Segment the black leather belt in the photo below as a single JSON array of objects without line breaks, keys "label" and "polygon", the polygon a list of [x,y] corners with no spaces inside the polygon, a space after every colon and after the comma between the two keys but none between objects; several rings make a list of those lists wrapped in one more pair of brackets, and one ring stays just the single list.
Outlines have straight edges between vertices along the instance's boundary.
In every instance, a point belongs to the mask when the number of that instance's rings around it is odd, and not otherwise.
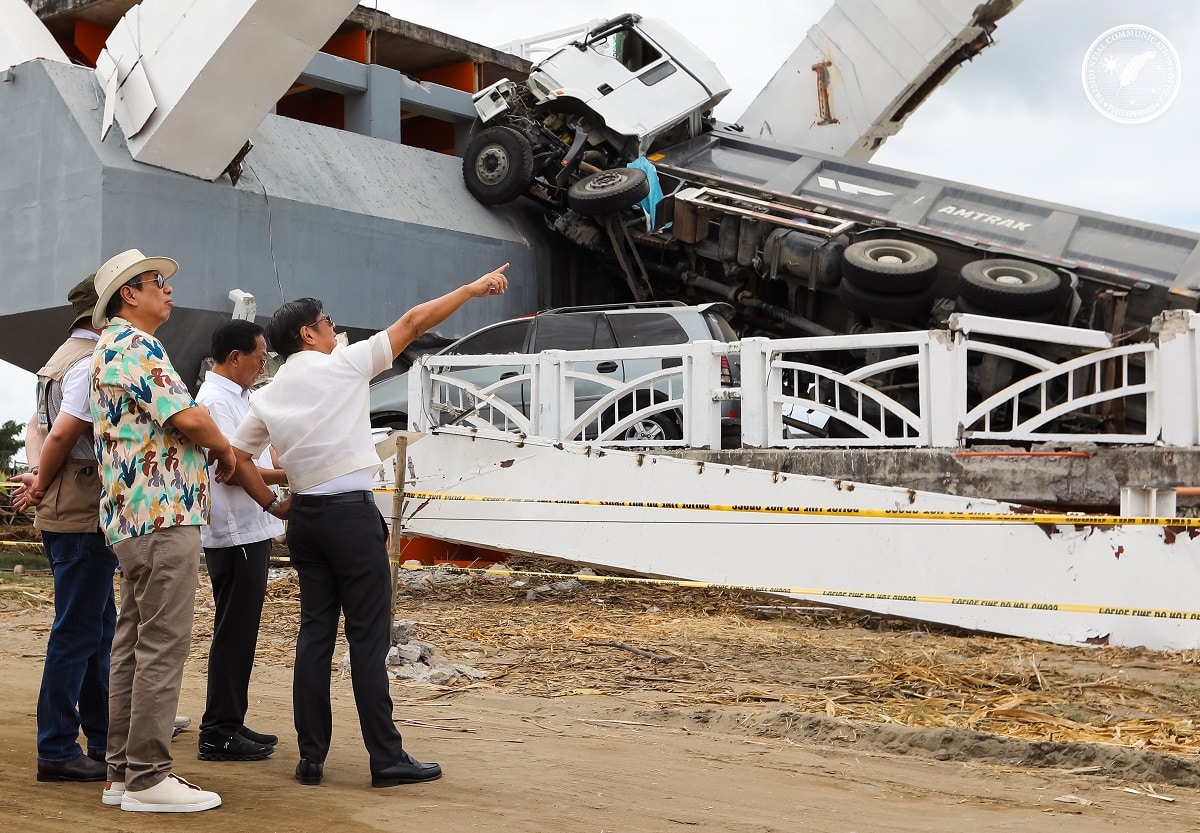
[{"label": "black leather belt", "polygon": [[372,503],[374,499],[371,491],[354,491],[342,493],[322,495],[294,494],[293,499],[294,506],[321,507],[344,504]]}]

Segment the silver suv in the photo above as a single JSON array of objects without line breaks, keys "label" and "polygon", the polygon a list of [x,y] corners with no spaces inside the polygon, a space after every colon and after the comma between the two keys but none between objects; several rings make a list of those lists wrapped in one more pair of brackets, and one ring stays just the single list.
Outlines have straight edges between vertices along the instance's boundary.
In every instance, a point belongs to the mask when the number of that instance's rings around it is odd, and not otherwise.
[{"label": "silver suv", "polygon": [[[735,310],[725,302],[690,306],[677,301],[666,301],[550,309],[533,316],[496,323],[466,336],[440,351],[436,355],[536,354],[544,350],[596,350],[680,344],[705,340],[732,342],[738,338],[728,322]],[[371,417],[373,427],[409,428],[408,373],[375,382],[371,387]],[[636,379],[680,359],[607,360],[580,364],[576,369],[584,374],[606,375],[616,382]],[[648,442],[681,439],[682,432],[679,413],[654,413],[630,425],[622,439]],[[529,372],[524,364],[455,368],[453,374],[481,388]],[[582,413],[611,388],[580,382],[576,386],[576,413]],[[722,433],[728,444],[739,435],[740,428],[735,403],[726,403],[722,413]],[[505,398],[523,413],[529,414],[530,391],[527,384],[506,387]],[[740,369],[735,356],[732,361],[722,358],[722,385],[735,385],[740,382]]]}]

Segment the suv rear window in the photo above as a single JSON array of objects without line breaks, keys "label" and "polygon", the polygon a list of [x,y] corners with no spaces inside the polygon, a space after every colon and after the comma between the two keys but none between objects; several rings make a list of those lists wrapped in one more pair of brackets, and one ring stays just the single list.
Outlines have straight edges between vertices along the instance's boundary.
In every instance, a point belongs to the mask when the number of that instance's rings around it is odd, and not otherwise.
[{"label": "suv rear window", "polygon": [[539,316],[536,320],[537,324],[534,337],[533,352],[537,353],[546,350],[583,350],[611,348],[617,345],[602,313],[573,313]]},{"label": "suv rear window", "polygon": [[716,313],[710,312],[705,312],[703,316],[714,339],[726,343],[738,341],[738,336],[726,319]]},{"label": "suv rear window", "polygon": [[685,343],[689,340],[686,332],[673,316],[660,313],[640,313],[632,314],[611,315],[608,318],[616,337],[617,345],[621,347],[634,347],[652,345],[665,345]]},{"label": "suv rear window", "polygon": [[447,354],[462,355],[474,355],[519,353],[523,351],[531,322],[529,318],[498,325],[464,339],[447,350]]}]

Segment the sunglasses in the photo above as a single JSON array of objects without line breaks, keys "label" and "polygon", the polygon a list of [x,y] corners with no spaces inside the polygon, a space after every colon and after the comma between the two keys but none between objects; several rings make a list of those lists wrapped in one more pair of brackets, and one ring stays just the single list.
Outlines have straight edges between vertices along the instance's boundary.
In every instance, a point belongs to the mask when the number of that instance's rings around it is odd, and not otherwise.
[{"label": "sunglasses", "polygon": [[159,289],[164,288],[167,278],[160,273],[155,273],[154,278],[146,278],[136,281],[131,281],[126,285],[133,286],[140,286],[145,283],[150,282],[155,283]]},{"label": "sunglasses", "polygon": [[305,326],[311,329],[317,329],[321,323],[326,321],[330,324],[331,328],[337,327],[333,320],[326,314],[324,314],[314,322]]}]

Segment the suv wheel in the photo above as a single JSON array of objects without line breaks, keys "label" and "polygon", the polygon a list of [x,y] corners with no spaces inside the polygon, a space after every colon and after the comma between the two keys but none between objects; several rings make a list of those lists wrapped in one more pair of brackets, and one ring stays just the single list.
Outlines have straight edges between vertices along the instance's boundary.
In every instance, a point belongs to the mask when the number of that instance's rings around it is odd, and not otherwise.
[{"label": "suv wheel", "polygon": [[628,427],[622,436],[622,440],[652,443],[660,441],[677,440],[682,439],[682,434],[675,420],[669,414],[653,414],[637,421]]}]

